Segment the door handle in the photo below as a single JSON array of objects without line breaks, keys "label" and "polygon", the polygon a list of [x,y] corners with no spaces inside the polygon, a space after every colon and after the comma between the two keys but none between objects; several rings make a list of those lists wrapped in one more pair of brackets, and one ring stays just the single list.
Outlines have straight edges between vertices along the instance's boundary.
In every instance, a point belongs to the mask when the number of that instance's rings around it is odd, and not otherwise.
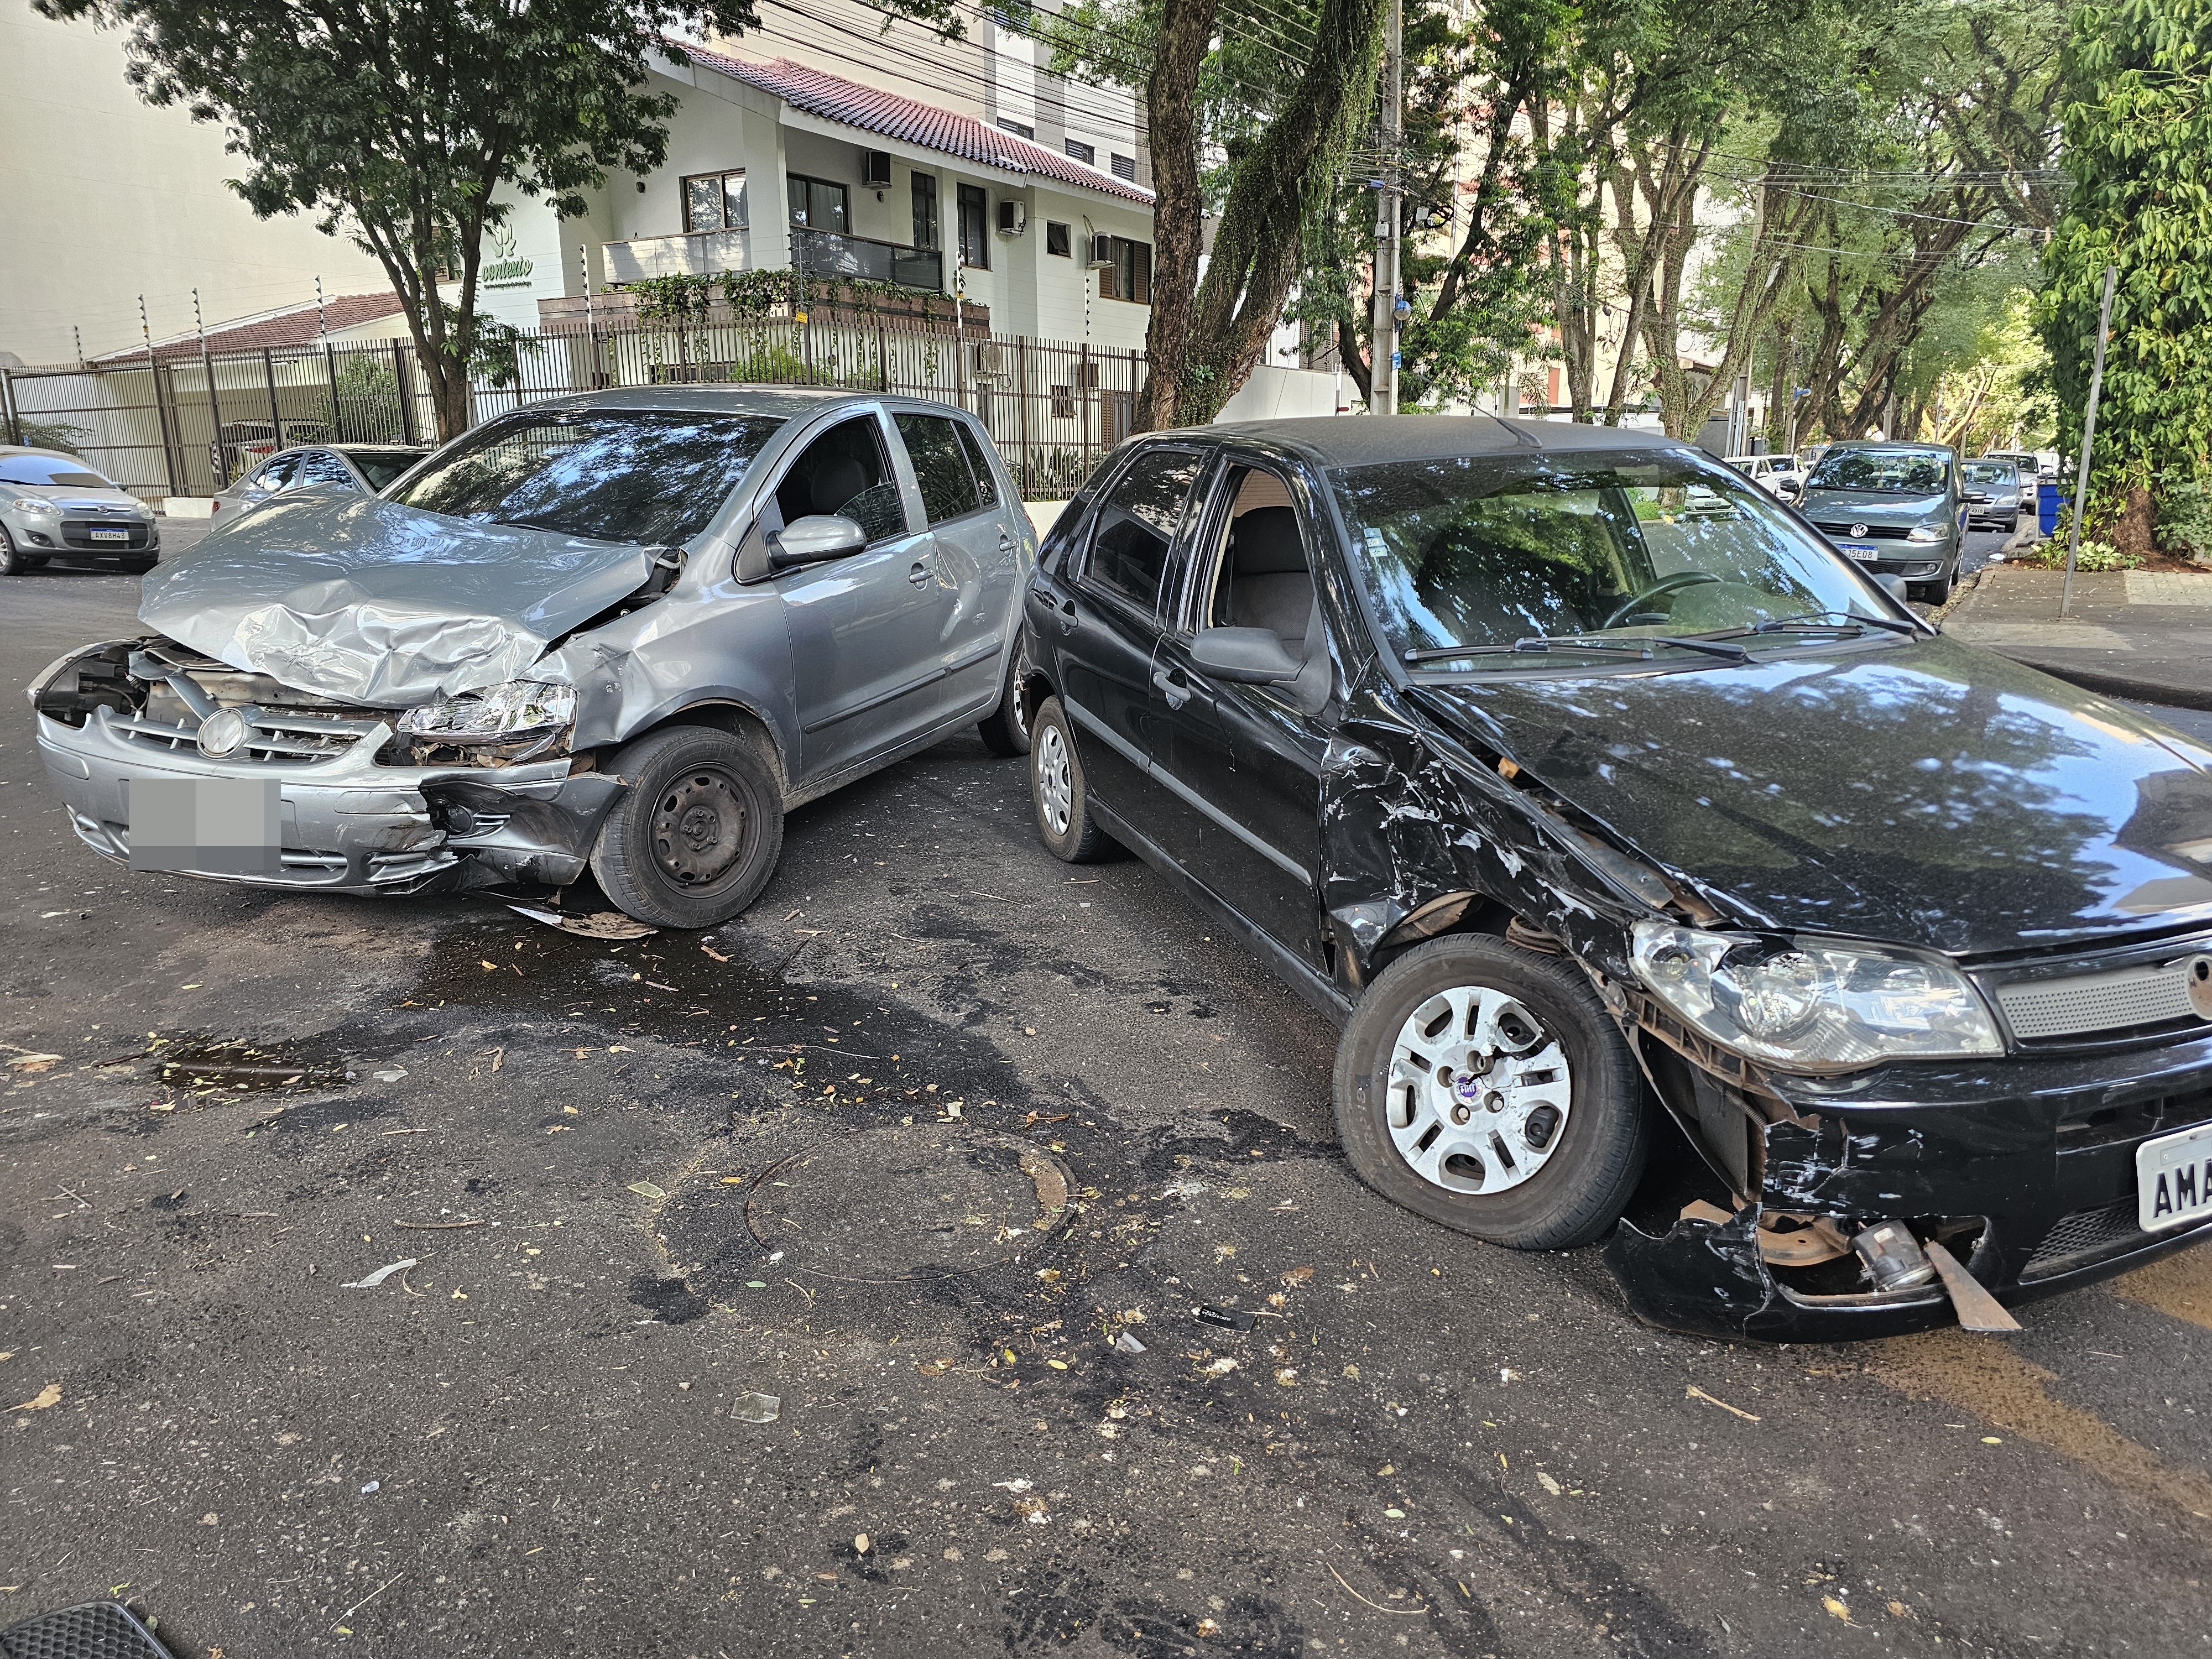
[{"label": "door handle", "polygon": [[908,580],[913,585],[919,586],[926,586],[930,580],[929,568],[926,561],[916,561],[910,568]]},{"label": "door handle", "polygon": [[1157,668],[1152,678],[1153,687],[1162,692],[1171,709],[1179,709],[1192,696],[1192,689],[1183,671],[1178,667]]},{"label": "door handle", "polygon": [[1077,626],[1078,616],[1076,605],[1071,598],[1061,600],[1058,608],[1060,623],[1065,632],[1073,632]]},{"label": "door handle", "polygon": [[1012,552],[1016,545],[1015,540],[1008,531],[1001,526],[999,535],[999,548],[1003,552]]}]

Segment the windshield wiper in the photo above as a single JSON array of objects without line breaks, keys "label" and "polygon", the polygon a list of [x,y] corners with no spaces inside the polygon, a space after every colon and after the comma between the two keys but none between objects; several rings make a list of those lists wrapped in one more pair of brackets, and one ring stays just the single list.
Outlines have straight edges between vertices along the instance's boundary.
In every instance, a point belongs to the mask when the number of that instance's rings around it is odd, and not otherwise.
[{"label": "windshield wiper", "polygon": [[[1654,635],[1644,636],[1648,645],[1662,645],[1677,647],[1733,661],[1743,661],[1747,654],[1743,647],[1729,643],[1723,640],[1700,636]],[[1575,636],[1545,636],[1547,643],[1569,645],[1570,648],[1585,649],[1593,647],[1572,642]]]},{"label": "windshield wiper", "polygon": [[[1868,617],[1844,611],[1816,611],[1762,621],[1747,629],[1749,633],[1760,635],[1786,631],[1810,631],[1814,627],[1848,637],[1863,632],[1869,626],[1899,634],[1911,634],[1918,631],[1917,626],[1898,619]],[[1826,618],[1844,618],[1841,623],[1827,622]]]},{"label": "windshield wiper", "polygon": [[1402,661],[1413,665],[1497,653],[1544,654],[1554,650],[1630,657],[1641,660],[1651,660],[1653,645],[1676,646],[1734,661],[1744,660],[1747,653],[1741,647],[1718,641],[1679,636],[1645,636],[1644,643],[1637,646],[1576,637],[1537,635],[1508,643],[1490,643],[1412,650],[1403,653]]}]

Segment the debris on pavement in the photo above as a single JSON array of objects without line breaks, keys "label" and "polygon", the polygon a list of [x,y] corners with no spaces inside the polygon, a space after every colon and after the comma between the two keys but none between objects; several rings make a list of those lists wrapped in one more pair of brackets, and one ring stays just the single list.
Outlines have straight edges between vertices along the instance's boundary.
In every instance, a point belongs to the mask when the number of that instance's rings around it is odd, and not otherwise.
[{"label": "debris on pavement", "polygon": [[342,1285],[338,1288],[363,1290],[374,1289],[387,1279],[420,1264],[417,1258],[406,1258],[394,1261],[368,1274],[359,1280]]},{"label": "debris on pavement", "polygon": [[405,1067],[395,1065],[370,1073],[374,1080],[385,1083],[394,1083],[403,1079],[409,1074]]},{"label": "debris on pavement", "polygon": [[353,1081],[356,1074],[340,1060],[304,1059],[234,1040],[173,1048],[161,1057],[160,1081],[166,1085],[187,1088],[244,1091],[275,1090],[290,1087],[332,1088]]},{"label": "debris on pavement", "polygon": [[642,1197],[656,1201],[665,1200],[667,1195],[665,1190],[653,1182],[642,1181],[628,1183],[627,1189]]},{"label": "debris on pavement", "polygon": [[1755,1423],[1762,1420],[1760,1417],[1717,1398],[1694,1385],[1689,1385],[1686,1390],[1686,1397],[1704,1401],[1733,1414],[1741,1419]]},{"label": "debris on pavement", "polygon": [[578,937],[612,940],[629,940],[651,936],[659,929],[611,910],[582,916],[537,907],[512,904],[508,908],[519,915]]},{"label": "debris on pavement", "polygon": [[730,1415],[737,1420],[757,1424],[768,1424],[778,1421],[781,1399],[778,1396],[753,1392],[740,1395],[733,1406]]},{"label": "debris on pavement", "polygon": [[46,1384],[33,1399],[9,1409],[9,1413],[36,1411],[45,1409],[59,1403],[62,1398],[62,1387],[58,1382]]},{"label": "debris on pavement", "polygon": [[1148,1352],[1147,1347],[1129,1331],[1124,1329],[1115,1337],[1113,1346],[1115,1351],[1127,1354],[1137,1355]]},{"label": "debris on pavement", "polygon": [[1192,1316],[1200,1322],[1224,1328],[1249,1333],[1255,1327],[1258,1315],[1255,1312],[1232,1309],[1224,1309],[1207,1304],[1200,1304],[1192,1308]]}]

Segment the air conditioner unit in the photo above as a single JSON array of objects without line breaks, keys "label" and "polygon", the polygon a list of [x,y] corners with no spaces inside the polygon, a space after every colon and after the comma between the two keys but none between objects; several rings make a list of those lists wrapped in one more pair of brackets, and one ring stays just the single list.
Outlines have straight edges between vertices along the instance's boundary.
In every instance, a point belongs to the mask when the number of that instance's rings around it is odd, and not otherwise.
[{"label": "air conditioner unit", "polygon": [[1010,236],[1019,235],[1026,229],[1026,205],[1018,200],[1002,198],[997,203],[997,229],[1001,235]]},{"label": "air conditioner unit", "polygon": [[1113,239],[1110,235],[1097,234],[1091,238],[1090,267],[1095,269],[1111,269],[1115,264],[1113,248]]},{"label": "air conditioner unit", "polygon": [[1001,374],[1005,368],[1005,347],[998,342],[979,342],[974,347],[975,370],[979,375],[995,376]]},{"label": "air conditioner unit", "polygon": [[892,184],[892,158],[889,153],[878,150],[866,150],[862,153],[862,187],[878,189],[887,188]]}]

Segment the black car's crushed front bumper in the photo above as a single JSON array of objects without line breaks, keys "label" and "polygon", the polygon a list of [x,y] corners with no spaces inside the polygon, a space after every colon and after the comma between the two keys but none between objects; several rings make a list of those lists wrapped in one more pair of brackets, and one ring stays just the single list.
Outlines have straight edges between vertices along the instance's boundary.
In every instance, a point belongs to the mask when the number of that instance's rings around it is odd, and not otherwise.
[{"label": "black car's crushed front bumper", "polygon": [[1956,1315],[1939,1284],[1882,1293],[1856,1289],[1771,1261],[1759,1237],[1761,1213],[1906,1221],[1923,1238],[1948,1232],[1972,1275],[2006,1304],[2021,1304],[2124,1272],[2212,1236],[2212,1219],[2147,1232],[2137,1224],[2136,1151],[2144,1142],[2212,1119],[2212,1035],[2166,1046],[2071,1057],[2014,1055],[1985,1064],[1886,1067],[1838,1085],[1782,1077],[1759,1080],[1783,1114],[1750,1127],[1757,1200],[1724,1222],[1684,1218],[1657,1236],[1624,1221],[1607,1247],[1607,1259],[1636,1313],[1660,1327],[1729,1337],[1822,1341],[1900,1334],[1955,1322]]}]

